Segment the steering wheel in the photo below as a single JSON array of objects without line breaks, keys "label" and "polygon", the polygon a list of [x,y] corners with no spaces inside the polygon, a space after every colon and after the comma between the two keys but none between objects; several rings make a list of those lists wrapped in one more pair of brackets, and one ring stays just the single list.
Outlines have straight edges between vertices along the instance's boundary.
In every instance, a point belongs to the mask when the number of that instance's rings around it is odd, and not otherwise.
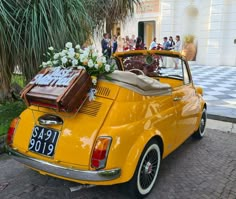
[{"label": "steering wheel", "polygon": [[141,73],[143,75],[145,75],[143,71],[139,69],[133,68],[135,69],[131,69],[128,71],[132,72],[133,71],[137,71]]}]

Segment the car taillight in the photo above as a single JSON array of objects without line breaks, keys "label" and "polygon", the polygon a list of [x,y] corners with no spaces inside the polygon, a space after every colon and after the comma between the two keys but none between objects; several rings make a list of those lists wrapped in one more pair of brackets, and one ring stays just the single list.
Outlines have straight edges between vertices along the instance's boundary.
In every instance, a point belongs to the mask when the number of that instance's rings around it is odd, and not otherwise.
[{"label": "car taillight", "polygon": [[14,119],[13,119],[8,130],[6,141],[6,142],[9,146],[13,141],[13,137],[15,132],[15,129],[18,123],[19,119],[20,118],[16,118]]},{"label": "car taillight", "polygon": [[96,142],[93,152],[91,160],[91,167],[98,169],[104,168],[105,167],[108,154],[111,142],[111,137],[99,137]]}]

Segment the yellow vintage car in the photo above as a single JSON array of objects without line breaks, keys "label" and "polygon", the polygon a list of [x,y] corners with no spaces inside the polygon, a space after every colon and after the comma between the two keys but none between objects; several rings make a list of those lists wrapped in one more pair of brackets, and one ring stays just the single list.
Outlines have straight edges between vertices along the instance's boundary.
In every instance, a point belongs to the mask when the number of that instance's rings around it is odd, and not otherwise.
[{"label": "yellow vintage car", "polygon": [[30,106],[17,118],[13,120],[9,129],[6,142],[8,152],[13,158],[44,175],[48,175],[59,178],[84,184],[103,185],[123,184],[131,198],[142,198],[149,194],[154,186],[160,166],[161,160],[167,156],[191,136],[199,139],[203,137],[207,118],[207,106],[202,97],[204,91],[199,87],[195,87],[192,78],[189,65],[183,56],[177,52],[152,50],[141,50],[116,53],[111,62],[116,65],[116,70],[106,78],[100,78],[96,88],[96,97],[93,101],[86,100],[78,111],[69,113],[39,106]]}]

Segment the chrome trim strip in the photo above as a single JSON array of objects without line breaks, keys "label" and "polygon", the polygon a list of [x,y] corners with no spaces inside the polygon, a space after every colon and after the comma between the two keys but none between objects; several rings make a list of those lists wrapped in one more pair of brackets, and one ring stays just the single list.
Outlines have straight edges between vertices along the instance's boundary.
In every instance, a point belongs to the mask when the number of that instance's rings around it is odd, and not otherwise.
[{"label": "chrome trim strip", "polygon": [[80,170],[64,167],[57,165],[44,161],[29,157],[18,152],[14,149],[13,149],[8,146],[7,145],[7,150],[9,155],[12,155],[13,158],[18,161],[28,166],[36,169],[42,171],[56,175],[67,178],[74,179],[72,180],[90,181],[94,182],[99,181],[109,181],[117,178],[120,177],[121,173],[121,169],[117,168],[109,170],[100,170],[96,171]]}]

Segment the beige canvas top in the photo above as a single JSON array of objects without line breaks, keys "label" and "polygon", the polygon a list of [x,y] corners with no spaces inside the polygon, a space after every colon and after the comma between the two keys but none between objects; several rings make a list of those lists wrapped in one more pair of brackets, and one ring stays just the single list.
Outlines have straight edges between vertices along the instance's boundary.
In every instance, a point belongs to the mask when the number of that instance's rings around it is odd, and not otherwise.
[{"label": "beige canvas top", "polygon": [[133,90],[143,95],[157,95],[170,94],[171,92],[171,86],[168,84],[162,83],[157,80],[147,76],[143,75],[137,75],[131,72],[127,71],[119,71],[117,70],[112,73],[108,75],[111,79],[111,81],[129,89]]}]

